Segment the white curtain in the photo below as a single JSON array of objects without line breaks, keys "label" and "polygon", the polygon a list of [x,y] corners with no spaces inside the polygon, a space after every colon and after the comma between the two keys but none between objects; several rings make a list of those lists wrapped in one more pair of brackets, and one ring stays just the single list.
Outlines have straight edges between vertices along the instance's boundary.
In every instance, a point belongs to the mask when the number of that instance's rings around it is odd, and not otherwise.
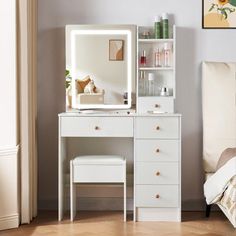
[{"label": "white curtain", "polygon": [[19,106],[20,148],[20,162],[21,184],[21,193],[20,191],[21,201],[20,209],[21,215],[21,223],[29,223],[37,214],[37,149],[36,132],[37,110],[36,98],[37,98],[36,82],[37,48],[37,0],[17,0],[17,35],[18,61],[17,59],[18,67]]}]

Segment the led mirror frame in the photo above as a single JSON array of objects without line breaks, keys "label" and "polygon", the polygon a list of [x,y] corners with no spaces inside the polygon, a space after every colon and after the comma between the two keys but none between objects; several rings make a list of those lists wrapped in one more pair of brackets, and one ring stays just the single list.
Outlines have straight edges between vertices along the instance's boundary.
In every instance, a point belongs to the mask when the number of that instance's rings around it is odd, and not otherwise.
[{"label": "led mirror frame", "polygon": [[[105,29],[98,30],[100,29],[92,30],[90,29],[86,30],[74,29],[76,30],[71,30],[70,34],[71,46],[71,65],[72,87],[72,108],[75,109],[126,109],[131,108],[132,104],[132,100],[131,96],[132,90],[132,31],[130,30],[117,30]],[[127,37],[127,85],[128,99],[128,103],[126,104],[117,105],[101,104],[76,104],[76,89],[75,85],[76,71],[75,67],[76,63],[76,49],[75,51],[76,43],[76,36],[79,35],[126,35]]]}]

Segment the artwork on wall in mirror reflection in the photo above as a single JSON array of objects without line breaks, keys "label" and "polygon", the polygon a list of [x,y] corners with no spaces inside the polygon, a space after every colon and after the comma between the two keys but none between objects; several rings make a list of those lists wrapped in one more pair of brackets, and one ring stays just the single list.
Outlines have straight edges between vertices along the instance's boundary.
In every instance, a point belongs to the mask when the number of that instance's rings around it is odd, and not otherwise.
[{"label": "artwork on wall in mirror reflection", "polygon": [[223,29],[236,28],[236,0],[203,0],[202,5],[203,3],[202,24],[203,28],[208,29]]},{"label": "artwork on wall in mirror reflection", "polygon": [[109,60],[112,61],[122,61],[124,57],[124,40],[112,39],[110,40],[109,41]]}]

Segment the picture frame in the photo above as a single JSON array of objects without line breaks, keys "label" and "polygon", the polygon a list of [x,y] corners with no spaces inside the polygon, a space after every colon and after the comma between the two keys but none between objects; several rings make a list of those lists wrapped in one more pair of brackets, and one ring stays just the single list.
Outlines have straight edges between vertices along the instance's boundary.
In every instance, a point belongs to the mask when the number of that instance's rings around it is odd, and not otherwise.
[{"label": "picture frame", "polygon": [[202,0],[202,28],[205,29],[236,29],[236,0]]},{"label": "picture frame", "polygon": [[112,61],[123,61],[124,59],[124,40],[118,39],[110,39],[109,42],[109,60]]}]

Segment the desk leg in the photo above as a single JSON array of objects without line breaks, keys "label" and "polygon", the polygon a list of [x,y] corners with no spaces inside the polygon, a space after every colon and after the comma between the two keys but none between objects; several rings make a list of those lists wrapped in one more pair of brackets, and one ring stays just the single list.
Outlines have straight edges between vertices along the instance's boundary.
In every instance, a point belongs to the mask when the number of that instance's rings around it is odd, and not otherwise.
[{"label": "desk leg", "polygon": [[63,218],[64,208],[64,191],[65,187],[64,172],[64,167],[66,156],[66,138],[61,137],[59,133],[58,148],[58,219],[60,222]]}]

